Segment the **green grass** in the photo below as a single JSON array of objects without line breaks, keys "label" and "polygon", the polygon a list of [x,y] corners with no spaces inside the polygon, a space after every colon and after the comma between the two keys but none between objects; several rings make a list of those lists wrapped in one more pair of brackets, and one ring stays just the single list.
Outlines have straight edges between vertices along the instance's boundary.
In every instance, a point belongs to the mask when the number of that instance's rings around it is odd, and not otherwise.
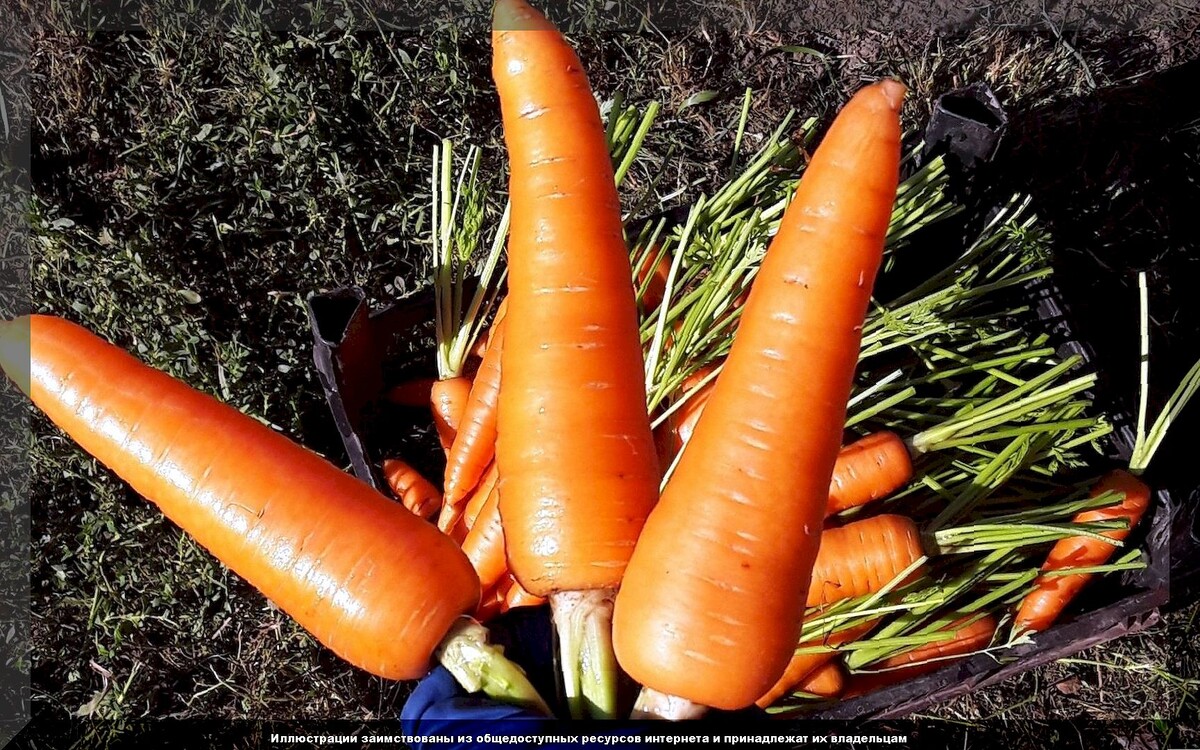
[{"label": "green grass", "polygon": [[[391,28],[337,2],[312,6],[317,17],[274,32],[233,5],[231,28],[148,15],[143,33],[91,30],[79,4],[55,3],[36,31],[31,63],[34,137],[33,303],[36,310],[65,315],[340,461],[339,449],[312,368],[304,297],[343,284],[361,284],[379,302],[427,287],[427,177],[432,146],[444,136],[483,146],[483,175],[499,190],[505,171],[483,14],[414,28]],[[56,716],[83,713],[123,724],[148,716],[392,718],[408,687],[377,680],[343,664],[41,419],[35,417],[32,586],[35,708]],[[1070,50],[1048,29],[987,28],[923,49],[887,44],[871,59],[846,58],[831,40],[772,28],[769,22],[713,6],[705,25],[623,32],[591,10],[574,15],[573,35],[595,87],[605,98],[620,90],[633,101],[662,100],[665,110],[624,188],[625,200],[650,212],[691,198],[727,169],[747,87],[754,90],[742,138],[743,156],[754,151],[788,107],[825,117],[864,74],[899,73],[913,88],[908,124],[924,121],[932,94],[983,76],[1019,109],[1126,79],[1153,62],[1111,53],[1103,40],[1073,39]],[[1114,670],[1145,699],[1113,704],[1113,715],[1173,718],[1194,686],[1195,661],[1175,663],[1165,650],[1136,650],[1148,636],[1102,649],[1086,658],[1120,665],[1147,664],[1154,668]],[[937,710],[940,717],[977,721],[996,716],[1036,718],[1085,712],[1087,707],[1045,688],[1067,669],[1089,692],[1097,666],[1059,665]]]}]

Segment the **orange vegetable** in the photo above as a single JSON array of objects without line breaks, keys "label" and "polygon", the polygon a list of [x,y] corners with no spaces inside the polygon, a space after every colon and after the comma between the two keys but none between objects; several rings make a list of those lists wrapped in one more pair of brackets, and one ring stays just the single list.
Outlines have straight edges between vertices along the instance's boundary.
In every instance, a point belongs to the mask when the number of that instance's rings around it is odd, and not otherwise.
[{"label": "orange vegetable", "polygon": [[431,378],[415,378],[399,384],[390,389],[386,394],[386,398],[393,403],[405,407],[423,407],[432,403],[432,395],[435,379]]},{"label": "orange vegetable", "polygon": [[866,436],[842,449],[836,462],[830,489],[828,514],[833,514],[883,498],[906,484],[912,477],[913,468],[908,448],[899,436],[889,431],[881,431]]},{"label": "orange vegetable", "polygon": [[494,8],[493,69],[502,110],[505,138],[511,162],[510,189],[512,212],[509,252],[508,303],[502,361],[504,383],[499,398],[499,439],[496,447],[501,505],[513,573],[526,589],[542,597],[557,591],[612,588],[618,584],[644,519],[657,498],[659,476],[647,411],[637,313],[612,166],[601,118],[580,60],[552,24],[522,0],[500,0]]},{"label": "orange vegetable", "polygon": [[[659,441],[660,458],[664,471],[688,442],[703,411],[704,406],[711,394],[715,380],[710,380],[688,398],[686,402],[670,415],[660,427],[662,431]],[[709,365],[700,368],[681,383],[680,394],[690,394],[715,369],[716,365]]]},{"label": "orange vegetable", "polygon": [[540,606],[546,603],[546,599],[532,595],[520,585],[516,580],[509,576],[507,580],[506,591],[506,598],[504,607],[505,611],[520,607],[533,607]]},{"label": "orange vegetable", "polygon": [[[614,641],[621,666],[650,691],[708,707],[739,710],[761,697],[784,672],[800,633],[807,583],[815,559],[860,346],[861,329],[882,255],[899,173],[900,130],[898,113],[906,88],[896,81],[884,81],[861,90],[842,110],[812,158],[755,278],[728,356],[690,442],[641,535],[615,604]],[[656,699],[644,690],[638,715]]]},{"label": "orange vegetable", "polygon": [[[596,668],[596,694],[578,699],[579,673],[565,676],[567,698],[573,716],[580,716],[585,704],[595,718],[616,711],[616,670],[611,653],[578,654],[575,649],[606,649],[612,598],[646,518],[657,499],[660,474],[646,403],[643,358],[631,265],[605,129],[582,63],[566,40],[545,17],[522,0],[498,0],[493,17],[493,74],[500,100],[505,141],[510,159],[511,226],[508,253],[508,309],[505,323],[496,458],[500,473],[500,506],[511,572],[526,590],[552,600],[564,670]],[[567,621],[584,623],[593,635],[586,636]],[[589,613],[577,621],[566,610]]]},{"label": "orange vegetable", "polygon": [[781,698],[794,692],[811,676],[838,656],[838,652],[834,650],[822,652],[803,652],[799,650],[822,646],[835,647],[854,641],[866,634],[876,625],[875,620],[855,627],[832,633],[820,639],[800,643],[793,653],[784,673],[768,691],[755,702],[760,708],[768,708]]},{"label": "orange vegetable", "polygon": [[238,575],[247,580],[330,649],[354,665],[389,679],[416,679],[427,673],[433,653],[458,617],[474,609],[480,597],[479,583],[466,557],[437,529],[356,479],[250,417],[146,365],[80,327],[55,317],[36,316],[0,324],[0,365],[15,378],[27,366],[32,376],[20,385],[42,411],[84,449],[128,483]]},{"label": "orange vegetable", "polygon": [[504,329],[502,320],[496,324],[493,337],[477,372],[457,433],[448,455],[445,473],[445,501],[438,519],[438,526],[444,530],[452,527],[463,511],[463,501],[490,465],[494,456],[497,431],[497,404],[500,387],[500,360],[503,347]]},{"label": "orange vegetable", "polygon": [[997,629],[997,622],[991,615],[985,615],[972,621],[974,614],[955,621],[946,627],[947,639],[927,643],[873,665],[871,669],[885,669],[889,671],[867,672],[852,675],[844,697],[854,697],[934,671],[944,666],[952,660],[946,657],[966,655],[988,647]]},{"label": "orange vegetable", "polygon": [[451,536],[461,544],[466,535],[474,525],[489,496],[493,493],[498,478],[498,474],[493,461],[483,479],[473,491],[462,515],[454,527]]},{"label": "orange vegetable", "polygon": [[796,692],[800,692],[821,697],[832,698],[839,696],[844,689],[846,680],[844,667],[837,661],[833,660],[828,662],[814,670],[796,686]]},{"label": "orange vegetable", "polygon": [[[879,515],[859,520],[841,527],[825,529],[820,537],[820,548],[813,565],[806,603],[808,607],[822,606],[876,592],[889,583],[924,555],[919,530],[910,518],[897,515]],[[911,577],[920,577],[919,568]]]},{"label": "orange vegetable", "polygon": [[435,512],[441,503],[441,496],[436,487],[426,479],[414,468],[401,459],[384,459],[382,466],[386,481],[394,494],[409,511],[422,518],[428,518]]},{"label": "orange vegetable", "polygon": [[641,299],[642,307],[645,312],[654,311],[662,302],[666,292],[666,286],[672,263],[672,259],[669,253],[662,253],[659,247],[655,246],[650,248],[645,257],[639,264],[635,271],[635,290],[641,290],[642,286],[647,285]]},{"label": "orange vegetable", "polygon": [[506,546],[505,540],[506,530],[501,524],[501,517],[498,509],[499,495],[497,488],[493,487],[481,508],[478,516],[463,540],[462,548],[475,570],[485,591],[497,585],[508,571],[508,563],[505,556]]},{"label": "orange vegetable", "polygon": [[471,379],[465,376],[458,376],[434,381],[431,390],[431,401],[435,426],[443,451],[449,452],[466,408],[471,388]]},{"label": "orange vegetable", "polygon": [[505,590],[503,586],[496,586],[487,591],[482,598],[481,602],[474,614],[475,619],[482,623],[486,623],[492,619],[505,611]]},{"label": "orange vegetable", "polygon": [[[1146,511],[1150,501],[1150,488],[1134,475],[1124,470],[1115,470],[1102,477],[1091,489],[1091,497],[1098,497],[1111,491],[1123,494],[1121,502],[1108,507],[1083,511],[1072,520],[1080,524],[1125,518],[1129,523],[1129,528],[1104,531],[1103,536],[1118,541],[1124,540]],[[1022,602],[1014,622],[1014,629],[1018,631],[1042,631],[1049,628],[1094,574],[1040,576],[1035,582],[1035,588]],[[1108,561],[1117,547],[1094,538],[1081,536],[1064,538],[1055,544],[1042,568],[1044,572],[1102,565]]]}]

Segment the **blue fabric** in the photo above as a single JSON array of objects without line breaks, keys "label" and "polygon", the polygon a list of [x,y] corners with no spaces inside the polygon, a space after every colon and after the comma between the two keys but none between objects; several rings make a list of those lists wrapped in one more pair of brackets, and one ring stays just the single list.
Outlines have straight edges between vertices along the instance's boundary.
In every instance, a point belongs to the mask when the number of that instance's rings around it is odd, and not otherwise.
[{"label": "blue fabric", "polygon": [[[482,695],[465,693],[448,670],[439,665],[421,680],[403,707],[400,718],[403,734],[413,739],[411,746],[417,750],[447,749],[462,750],[495,750],[499,745],[495,742],[475,742],[480,736],[533,735],[554,734],[556,729],[578,734],[581,728],[577,722],[569,726],[558,720],[516,707],[496,702]],[[504,646],[506,655],[525,669],[531,681],[551,706],[555,705],[555,674],[553,666],[554,638],[547,607],[517,609],[488,624],[493,642]],[[659,735],[666,729],[661,723],[637,724],[611,722],[593,723],[584,730],[588,734],[614,736],[642,735],[652,730]],[[739,712],[710,712],[710,718],[760,718],[764,714],[755,708]],[[581,744],[577,743],[541,743],[536,746],[553,750],[570,747],[579,750]],[[421,738],[453,738],[452,741],[422,741]],[[637,743],[640,748],[651,748],[659,746]]]}]

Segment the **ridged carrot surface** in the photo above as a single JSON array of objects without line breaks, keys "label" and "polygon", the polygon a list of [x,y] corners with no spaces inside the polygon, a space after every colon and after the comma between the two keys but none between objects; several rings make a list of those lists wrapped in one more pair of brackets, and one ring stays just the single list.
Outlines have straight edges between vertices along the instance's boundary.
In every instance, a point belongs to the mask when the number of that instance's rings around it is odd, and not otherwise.
[{"label": "ridged carrot surface", "polygon": [[[1110,492],[1122,493],[1123,499],[1115,505],[1079,513],[1072,521],[1080,524],[1123,519],[1129,521],[1129,528],[1104,531],[1103,536],[1118,541],[1125,540],[1149,507],[1151,493],[1149,487],[1128,471],[1116,470],[1105,475],[1091,488],[1090,495],[1094,498]],[[1093,576],[1091,573],[1074,575],[1042,576],[1036,580],[1034,589],[1022,602],[1014,622],[1014,630],[1042,631],[1050,627]],[[1118,547],[1094,538],[1081,536],[1061,539],[1052,548],[1042,569],[1046,572],[1105,564]]]},{"label": "ridged carrot surface", "polygon": [[830,488],[828,514],[833,514],[883,498],[903,486],[911,479],[913,469],[910,455],[907,447],[899,436],[889,431],[880,431],[866,436],[843,448],[837,459]]},{"label": "ridged carrot surface", "polygon": [[431,403],[436,431],[443,451],[448,453],[453,443],[469,398],[472,382],[470,378],[464,375],[434,381],[431,387]]},{"label": "ridged carrot surface", "polygon": [[840,527],[825,529],[821,536],[820,549],[815,559],[806,601],[808,607],[821,606],[879,591],[924,555],[919,531],[915,523],[907,517],[889,514],[869,517]]},{"label": "ridged carrot surface", "polygon": [[0,363],[10,375],[29,365],[30,381],[23,385],[35,404],[80,446],[114,472],[238,575],[243,577],[334,652],[351,663],[387,679],[415,679],[427,672],[435,649],[457,617],[474,609],[480,595],[478,580],[463,553],[436,528],[308,450],[236,410],[148,366],[77,325],[55,317],[37,316],[1,324]]},{"label": "ridged carrot surface", "polygon": [[416,469],[402,460],[392,458],[383,460],[382,468],[386,482],[394,494],[409,511],[422,518],[429,518],[441,504],[441,495],[435,486],[430,482]]},{"label": "ridged carrot surface", "polygon": [[522,0],[499,0],[494,13],[493,64],[510,164],[511,223],[508,262],[508,310],[506,315],[496,455],[500,473],[500,507],[512,573],[528,591],[540,597],[558,591],[605,589],[618,585],[644,520],[658,496],[659,470],[646,407],[643,362],[630,260],[624,237],[611,160],[597,104],[579,58],[552,24]]},{"label": "ridged carrot surface", "polygon": [[808,165],[754,281],[726,363],[679,464],[644,529],[616,600],[614,642],[621,665],[639,682],[653,690],[714,708],[737,709],[753,704],[783,674],[799,636],[808,582],[817,549],[860,345],[862,326],[882,253],[898,180],[900,149],[899,109],[906,89],[898,82],[886,81],[863,88],[840,112]]}]

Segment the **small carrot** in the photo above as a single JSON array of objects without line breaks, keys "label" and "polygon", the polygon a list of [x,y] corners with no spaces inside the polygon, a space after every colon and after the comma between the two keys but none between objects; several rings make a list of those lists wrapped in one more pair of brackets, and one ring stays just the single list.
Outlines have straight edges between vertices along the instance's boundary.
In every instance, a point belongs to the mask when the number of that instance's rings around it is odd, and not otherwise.
[{"label": "small carrot", "polygon": [[474,524],[466,534],[462,544],[463,551],[475,569],[483,589],[487,590],[497,585],[509,570],[505,552],[505,531],[501,523],[501,516],[498,508],[500,495],[496,487],[489,492]]},{"label": "small carrot", "polygon": [[846,679],[844,667],[836,660],[831,660],[813,671],[796,686],[796,692],[804,693],[825,698],[834,698],[840,696],[845,687]]},{"label": "small carrot", "polygon": [[421,377],[408,380],[396,385],[386,392],[385,398],[396,405],[406,407],[424,407],[432,403],[432,395],[435,379]]},{"label": "small carrot", "polygon": [[714,386],[715,379],[701,385],[718,365],[712,364],[700,368],[681,383],[680,394],[691,394],[683,404],[670,414],[660,428],[662,432],[659,438],[660,456],[665,470],[690,439]]},{"label": "small carrot", "polygon": [[498,479],[498,474],[493,463],[485,474],[482,480],[472,492],[470,498],[466,504],[462,515],[449,534],[461,544],[466,535],[474,525],[489,496],[493,492]]},{"label": "small carrot", "polygon": [[477,609],[474,614],[475,619],[482,623],[486,623],[503,612],[505,603],[505,591],[503,586],[496,586],[485,592]]},{"label": "small carrot", "polygon": [[[814,607],[865,595],[879,590],[925,555],[919,530],[912,520],[903,516],[889,514],[869,517],[840,527],[825,529],[820,536],[820,547],[812,569],[811,581],[807,591],[807,607]],[[912,576],[917,578],[922,572],[919,568]]]},{"label": "small carrot", "polygon": [[443,451],[448,453],[456,435],[468,402],[471,388],[471,379],[465,376],[455,376],[437,380],[433,384],[431,390],[431,401],[435,426]]},{"label": "small carrot", "polygon": [[925,643],[911,650],[884,660],[873,666],[872,670],[882,670],[852,674],[844,698],[855,697],[935,671],[953,660],[948,657],[964,656],[987,647],[991,642],[999,625],[992,615],[969,615],[955,621],[946,627],[946,639]]},{"label": "small carrot", "polygon": [[505,611],[521,607],[532,607],[541,606],[547,602],[544,598],[535,596],[526,590],[510,575],[507,580],[506,597],[504,607]]},{"label": "small carrot", "polygon": [[[796,647],[784,673],[768,691],[755,702],[760,708],[766,708],[774,704],[781,698],[795,691],[795,688],[815,672],[835,659],[838,655],[836,647],[859,639],[873,628],[878,622],[870,621],[861,625],[835,632],[816,640],[801,643]],[[813,651],[819,647],[829,647],[826,651]]]},{"label": "small carrot", "polygon": [[0,323],[0,366],[57,426],[158,508],[236,574],[244,578],[335,653],[360,668],[387,679],[415,679],[425,675],[436,653],[462,683],[547,710],[522,672],[485,641],[486,631],[463,615],[475,609],[480,597],[479,583],[462,551],[432,526],[327,461],[245,414],[149,366],[77,325],[55,317],[38,315]]},{"label": "small carrot", "polygon": [[511,222],[508,263],[508,309],[505,323],[496,458],[500,473],[500,505],[510,567],[517,580],[531,593],[550,598],[559,635],[565,686],[572,715],[609,716],[616,710],[616,664],[607,643],[612,600],[643,523],[657,499],[660,476],[647,407],[644,368],[632,271],[606,132],[581,60],[555,26],[523,0],[498,0],[493,13],[493,75],[500,101],[505,142],[510,158]]},{"label": "small carrot", "polygon": [[898,435],[890,431],[881,431],[870,434],[843,448],[838,456],[831,483],[827,513],[830,515],[883,498],[903,486],[911,479],[913,470],[909,449]]},{"label": "small carrot", "polygon": [[382,467],[387,484],[394,494],[409,511],[422,518],[428,518],[441,503],[441,497],[435,486],[426,479],[414,468],[400,459],[391,458],[383,461]]},{"label": "small carrot", "polygon": [[[1072,521],[1079,524],[1125,519],[1130,527],[1100,532],[1103,536],[1116,541],[1124,540],[1149,506],[1151,492],[1148,486],[1132,474],[1124,470],[1115,470],[1104,476],[1092,488],[1089,495],[1096,497],[1112,492],[1122,495],[1121,501],[1113,506],[1080,512]],[[1018,631],[1042,631],[1050,627],[1093,576],[1092,574],[1071,575],[1042,575],[1035,582],[1033,591],[1022,601],[1014,622],[1014,629]],[[1078,536],[1061,539],[1054,546],[1041,570],[1046,573],[1077,567],[1095,566],[1105,564],[1117,547],[1094,537]]]},{"label": "small carrot", "polygon": [[808,579],[813,568],[861,342],[861,333],[894,204],[900,161],[899,110],[907,89],[890,79],[864,88],[840,112],[808,165],[756,275],[727,358],[690,441],[641,534],[617,598],[613,636],[620,664],[643,688],[635,715],[671,717],[695,715],[703,706],[734,710],[754,704],[783,674],[799,639]]},{"label": "small carrot", "polygon": [[500,364],[504,335],[503,319],[496,326],[493,337],[477,373],[455,438],[448,454],[444,480],[445,497],[437,525],[444,530],[452,527],[463,511],[463,501],[469,492],[479,481],[494,457],[497,432],[497,405],[500,388]]}]

